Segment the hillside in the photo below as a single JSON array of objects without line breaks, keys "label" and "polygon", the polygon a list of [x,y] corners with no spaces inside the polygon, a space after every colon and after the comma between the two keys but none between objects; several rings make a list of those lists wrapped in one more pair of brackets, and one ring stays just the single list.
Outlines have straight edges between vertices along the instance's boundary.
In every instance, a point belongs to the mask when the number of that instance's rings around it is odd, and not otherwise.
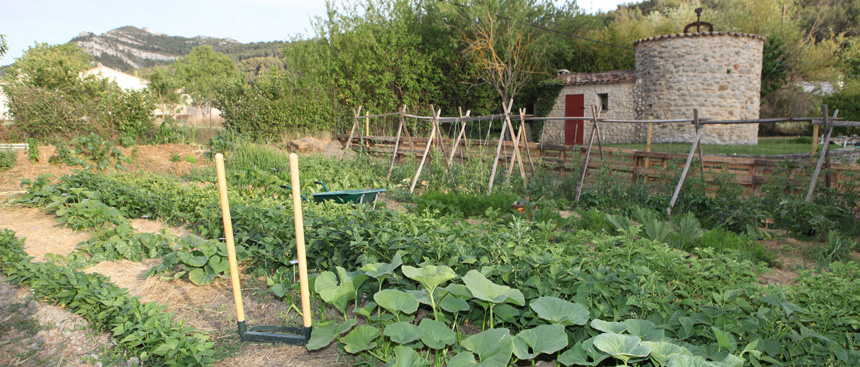
[{"label": "hillside", "polygon": [[103,65],[125,71],[162,64],[169,64],[175,62],[178,58],[187,54],[195,47],[203,45],[210,45],[217,51],[226,54],[237,61],[255,57],[277,56],[281,54],[281,48],[284,42],[277,41],[252,43],[245,44],[229,38],[217,38],[202,36],[190,38],[153,33],[146,28],[141,29],[131,26],[124,26],[99,35],[89,32],[83,32],[69,42],[76,43]]}]

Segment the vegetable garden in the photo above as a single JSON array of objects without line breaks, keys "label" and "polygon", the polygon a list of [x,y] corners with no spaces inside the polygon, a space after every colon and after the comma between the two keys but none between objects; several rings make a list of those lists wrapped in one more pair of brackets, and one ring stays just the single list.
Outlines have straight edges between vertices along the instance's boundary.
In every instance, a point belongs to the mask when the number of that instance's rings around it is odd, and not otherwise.
[{"label": "vegetable garden", "polygon": [[[574,180],[536,173],[525,190],[515,176],[492,195],[483,195],[488,174],[482,168],[431,162],[424,172],[429,185],[410,195],[408,187],[415,165],[397,166],[387,181],[388,162],[360,155],[347,161],[313,155],[301,158],[302,192],[320,192],[314,181],[323,181],[333,190],[380,187],[390,190],[380,208],[309,202],[304,211],[314,326],[307,348],[309,354],[334,344],[341,354],[336,363],[355,365],[433,366],[509,365],[630,366],[848,366],[860,364],[860,270],[855,251],[858,187],[820,188],[811,203],[793,193],[806,185],[787,176],[770,181],[758,196],[746,197],[738,186],[717,180],[718,195],[693,176],[669,217],[663,212],[672,188],[657,180],[632,184],[615,181],[610,172],[598,172],[579,202],[571,202]],[[103,276],[81,271],[102,261],[160,259],[146,275],[164,282],[190,282],[202,288],[227,282],[227,258],[213,163],[180,176],[101,170],[110,164],[80,170],[62,177],[43,177],[22,181],[26,191],[10,202],[51,212],[63,226],[93,234],[68,256],[49,256],[45,262],[33,262],[23,248],[24,240],[8,229],[0,232],[0,269],[11,283],[28,286],[33,293],[86,318],[94,328],[111,333],[119,349],[149,365],[209,365],[231,355],[217,344],[238,343],[235,334],[227,342],[185,325],[157,304],[141,302]],[[233,229],[241,271],[264,284],[260,289],[287,304],[286,321],[300,322],[298,281],[294,279],[295,232],[289,192],[278,185],[290,182],[285,153],[246,143],[220,143],[215,149],[226,154]],[[778,264],[759,239],[776,236],[773,228],[817,244],[808,253],[816,265],[796,268],[797,276],[789,284],[760,285],[759,276]],[[144,217],[187,228],[192,234],[180,238],[166,233],[135,233],[128,221]],[[513,201],[523,202],[523,212],[510,208]]]}]

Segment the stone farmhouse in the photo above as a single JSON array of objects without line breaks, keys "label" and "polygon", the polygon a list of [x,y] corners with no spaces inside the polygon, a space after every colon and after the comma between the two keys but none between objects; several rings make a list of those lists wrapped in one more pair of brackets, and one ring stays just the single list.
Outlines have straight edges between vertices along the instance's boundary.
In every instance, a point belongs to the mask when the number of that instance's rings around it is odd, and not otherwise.
[{"label": "stone farmhouse", "polygon": [[[700,117],[721,120],[759,119],[762,54],[764,38],[757,35],[733,32],[704,32],[667,35],[642,39],[634,42],[635,56],[635,69],[588,73],[572,73],[560,69],[558,77],[564,85],[549,117],[592,117],[591,105],[601,109],[600,117],[615,120],[651,120],[692,119],[694,109],[698,109]],[[708,125],[701,140],[705,144],[740,145],[757,145],[758,124],[738,125]],[[591,123],[574,120],[547,121],[544,130],[543,141],[548,144],[583,144],[591,134]],[[649,124],[598,123],[603,142],[614,143],[645,142]],[[695,127],[688,123],[653,124],[652,142],[691,142],[695,136]]]}]

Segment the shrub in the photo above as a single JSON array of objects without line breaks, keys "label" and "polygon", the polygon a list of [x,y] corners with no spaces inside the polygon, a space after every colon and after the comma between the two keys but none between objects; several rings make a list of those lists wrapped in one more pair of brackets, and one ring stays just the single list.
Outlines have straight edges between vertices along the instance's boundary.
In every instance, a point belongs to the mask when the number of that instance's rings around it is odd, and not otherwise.
[{"label": "shrub", "polygon": [[28,158],[31,163],[39,162],[40,158],[39,142],[35,139],[29,138],[31,139],[27,139],[27,143],[29,147],[28,154]]},{"label": "shrub", "polygon": [[518,200],[515,195],[507,193],[494,193],[488,196],[484,195],[461,194],[436,192],[428,192],[423,195],[415,198],[414,202],[419,210],[430,210],[434,209],[439,210],[442,214],[463,217],[470,217],[483,216],[490,208],[504,212],[510,212],[512,204]]},{"label": "shrub", "polygon": [[10,169],[16,165],[17,156],[17,152],[15,150],[7,149],[0,149],[0,172]]}]

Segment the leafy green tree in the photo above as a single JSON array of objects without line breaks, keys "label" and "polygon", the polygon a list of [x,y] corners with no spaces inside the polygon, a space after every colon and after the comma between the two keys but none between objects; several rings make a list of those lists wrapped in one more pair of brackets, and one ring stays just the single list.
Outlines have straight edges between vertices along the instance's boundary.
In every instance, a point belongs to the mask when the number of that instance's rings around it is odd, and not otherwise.
[{"label": "leafy green tree", "polygon": [[91,57],[75,44],[50,45],[46,43],[41,43],[30,47],[21,58],[16,61],[11,67],[7,68],[7,75],[9,80],[16,80],[28,86],[35,86],[55,90],[77,85],[80,80],[80,73],[91,67]]},{"label": "leafy green tree", "polygon": [[853,0],[800,0],[793,4],[797,9],[797,22],[807,35],[817,41],[831,37],[833,35],[844,34],[848,36],[857,36],[860,32],[860,2]]},{"label": "leafy green tree", "polygon": [[217,89],[236,79],[241,78],[241,74],[236,65],[228,56],[215,52],[211,46],[205,45],[194,48],[188,55],[176,61],[176,76],[184,86],[184,91],[190,95],[195,106],[199,108],[211,118],[211,110]]},{"label": "leafy green tree", "polygon": [[94,133],[111,139],[122,135],[134,138],[149,126],[151,119],[151,105],[144,93],[134,92],[126,93],[114,83],[91,76],[84,77],[81,73],[89,67],[89,57],[75,44],[52,45],[38,44],[26,50],[23,56],[7,69],[3,89],[9,98],[9,112],[13,119],[12,133],[23,138],[32,138],[51,143],[69,139],[76,136]]},{"label": "leafy green tree", "polygon": [[181,102],[181,97],[178,91],[181,87],[179,80],[165,67],[156,66],[148,77],[149,82],[147,87],[153,99],[160,107],[162,116],[166,119],[175,114],[177,107]]},{"label": "leafy green tree", "polygon": [[4,34],[0,34],[0,57],[4,56],[8,50],[7,41],[6,42],[6,37]]},{"label": "leafy green tree", "polygon": [[251,81],[258,76],[269,70],[284,70],[285,65],[282,57],[267,56],[265,57],[253,57],[239,61],[238,67],[244,74],[247,81]]}]

